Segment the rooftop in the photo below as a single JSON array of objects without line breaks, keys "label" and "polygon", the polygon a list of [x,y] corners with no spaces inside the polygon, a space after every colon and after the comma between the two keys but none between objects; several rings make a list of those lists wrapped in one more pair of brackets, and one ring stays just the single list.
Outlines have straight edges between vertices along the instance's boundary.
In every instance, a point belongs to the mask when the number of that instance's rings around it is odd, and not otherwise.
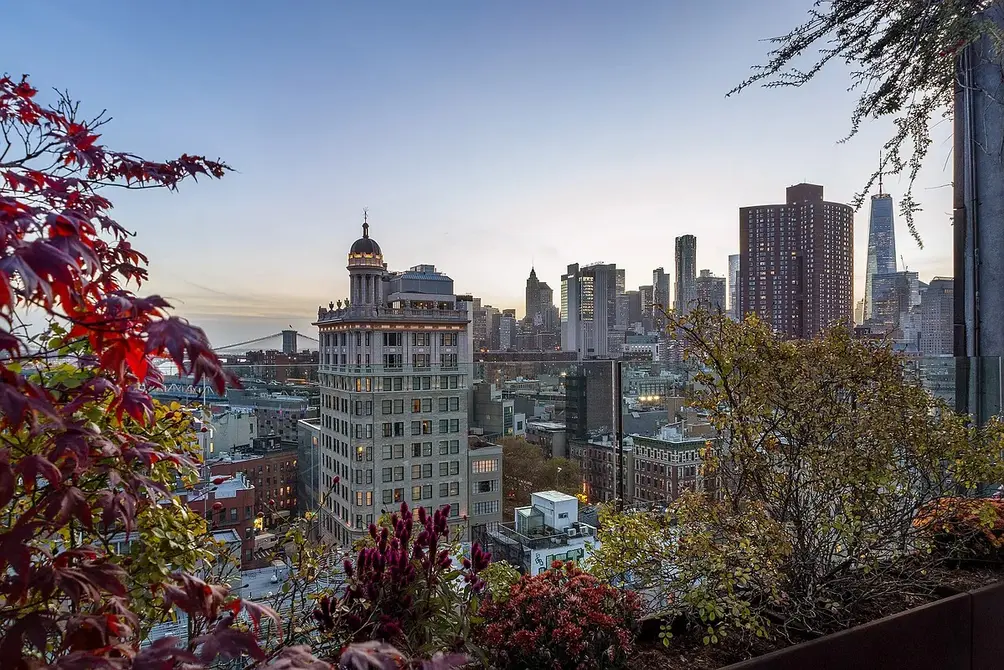
[{"label": "rooftop", "polygon": [[548,490],[550,491],[534,492],[534,495],[550,502],[568,502],[573,501],[578,502],[576,497],[554,490]]}]

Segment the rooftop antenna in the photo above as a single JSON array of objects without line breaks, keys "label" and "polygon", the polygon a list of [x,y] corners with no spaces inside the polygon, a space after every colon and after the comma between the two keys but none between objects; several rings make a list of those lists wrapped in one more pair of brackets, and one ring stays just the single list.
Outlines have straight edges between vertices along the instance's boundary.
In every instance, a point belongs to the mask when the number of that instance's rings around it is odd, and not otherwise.
[{"label": "rooftop antenna", "polygon": [[883,169],[882,154],[881,149],[879,153],[880,161],[878,176],[878,181],[879,195],[883,195]]}]

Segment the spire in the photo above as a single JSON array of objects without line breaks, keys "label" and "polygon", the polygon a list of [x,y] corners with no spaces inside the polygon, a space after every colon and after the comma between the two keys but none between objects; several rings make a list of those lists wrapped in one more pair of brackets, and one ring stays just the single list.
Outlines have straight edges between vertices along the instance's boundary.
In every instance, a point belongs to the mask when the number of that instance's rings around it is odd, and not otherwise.
[{"label": "spire", "polygon": [[882,166],[883,168],[882,158],[882,154],[880,150],[880,161],[878,177],[879,182],[878,180],[879,195],[883,195],[883,173]]},{"label": "spire", "polygon": [[365,207],[363,211],[364,215],[364,221],[362,226],[363,234],[363,238],[367,238],[369,237],[368,233],[369,229],[368,218],[368,209]]}]

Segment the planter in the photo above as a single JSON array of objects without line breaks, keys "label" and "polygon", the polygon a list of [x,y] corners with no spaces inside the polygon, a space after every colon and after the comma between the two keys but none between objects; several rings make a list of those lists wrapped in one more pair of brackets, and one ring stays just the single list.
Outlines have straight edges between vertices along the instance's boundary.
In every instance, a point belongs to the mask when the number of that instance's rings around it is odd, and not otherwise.
[{"label": "planter", "polygon": [[989,670],[1002,667],[1004,650],[1004,581],[978,590],[959,594],[809,642],[782,649],[753,659],[727,666],[721,670],[827,670],[905,668],[912,670]]}]

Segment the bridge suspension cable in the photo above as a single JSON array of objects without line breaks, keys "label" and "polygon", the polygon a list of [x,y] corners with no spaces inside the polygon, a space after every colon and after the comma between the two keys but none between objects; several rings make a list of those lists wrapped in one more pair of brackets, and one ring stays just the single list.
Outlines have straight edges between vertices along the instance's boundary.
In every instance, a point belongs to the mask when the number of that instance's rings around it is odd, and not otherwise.
[{"label": "bridge suspension cable", "polygon": [[[256,343],[272,339],[277,339],[283,336],[282,331],[265,336],[256,338],[249,340],[213,348],[214,351],[221,351]],[[317,339],[297,332],[297,337],[317,343],[320,341]]]},{"label": "bridge suspension cable", "polygon": [[275,333],[270,335],[249,340],[218,347],[214,347],[214,351],[218,351],[226,349],[229,349],[245,345],[252,344],[270,339],[281,337],[281,333]]}]

